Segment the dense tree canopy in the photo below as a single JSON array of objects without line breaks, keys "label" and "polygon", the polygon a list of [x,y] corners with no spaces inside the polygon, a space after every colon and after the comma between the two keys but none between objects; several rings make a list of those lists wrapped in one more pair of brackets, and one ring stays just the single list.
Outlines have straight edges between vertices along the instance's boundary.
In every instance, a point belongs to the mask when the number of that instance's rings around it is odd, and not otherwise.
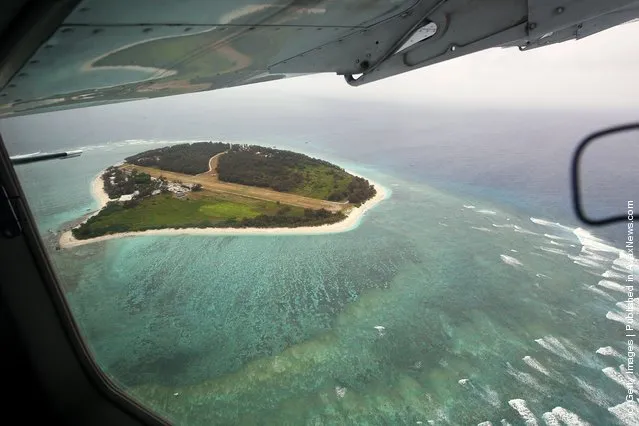
[{"label": "dense tree canopy", "polygon": [[[333,201],[347,201],[354,204],[360,204],[375,195],[375,188],[365,179],[351,175],[341,168],[328,162],[298,153],[253,145],[238,144],[232,145],[219,142],[200,142],[189,144],[180,144],[147,151],[126,158],[127,162],[140,166],[155,167],[164,170],[193,175],[208,171],[210,158],[225,151],[227,152],[219,157],[217,169],[219,179],[223,181],[253,186],[270,188],[277,191],[294,193],[305,196]],[[138,183],[143,183],[143,177],[138,177]],[[121,187],[125,189],[132,185],[128,184]]]},{"label": "dense tree canopy", "polygon": [[144,173],[140,173],[134,170],[130,172],[114,167],[107,168],[102,176],[104,183],[104,189],[110,199],[117,199],[123,195],[131,194],[137,191],[139,197],[149,196],[154,190],[163,188],[163,182],[158,180],[153,180],[149,174]]},{"label": "dense tree canopy", "polygon": [[275,215],[261,215],[254,218],[247,218],[240,221],[227,221],[223,226],[241,228],[248,227],[252,228],[287,227],[315,226],[334,223],[343,220],[345,217],[342,212],[332,213],[324,209],[315,210],[311,209],[304,209],[304,216],[289,216],[285,206]]},{"label": "dense tree canopy", "polygon": [[225,143],[217,142],[199,142],[188,144],[180,144],[146,151],[126,158],[125,160],[130,163],[141,166],[160,168],[164,170],[193,175],[205,172],[209,170],[209,160],[213,156],[229,149],[230,145]]},{"label": "dense tree canopy", "polygon": [[251,145],[232,145],[229,151],[219,158],[217,171],[220,180],[247,185],[271,188],[278,191],[296,193],[303,195],[335,201],[348,201],[355,204],[360,204],[375,195],[375,190],[366,179],[352,176],[342,169],[328,162],[297,153]]},{"label": "dense tree canopy", "polygon": [[366,179],[359,177],[355,176],[349,184],[347,188],[347,198],[350,203],[356,204],[360,204],[373,197],[376,193],[376,191],[372,185]]},{"label": "dense tree canopy", "polygon": [[253,218],[231,219],[220,222],[208,220],[186,220],[162,226],[144,221],[140,222],[121,221],[122,214],[128,209],[144,208],[137,199],[125,203],[109,202],[99,214],[90,218],[84,223],[72,230],[73,236],[78,239],[87,239],[109,234],[134,231],[143,231],[151,229],[174,228],[187,228],[191,227],[204,228],[214,227],[221,228],[259,228],[316,226],[334,223],[344,219],[344,214],[340,212],[332,213],[324,209],[317,210],[305,209],[303,215],[295,215],[289,206],[284,206],[274,214],[261,214]]}]

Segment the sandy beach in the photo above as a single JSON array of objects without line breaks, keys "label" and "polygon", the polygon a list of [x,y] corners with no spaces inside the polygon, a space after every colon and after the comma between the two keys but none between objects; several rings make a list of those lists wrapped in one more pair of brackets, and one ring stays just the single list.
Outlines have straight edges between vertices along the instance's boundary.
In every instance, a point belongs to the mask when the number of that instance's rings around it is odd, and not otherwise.
[{"label": "sandy beach", "polygon": [[104,171],[102,171],[92,180],[91,191],[92,195],[96,201],[98,201],[99,205],[98,209],[95,213],[97,214],[110,200],[108,194],[104,190],[104,183],[102,177]]},{"label": "sandy beach", "polygon": [[[359,207],[352,208],[347,214],[347,218],[337,223],[318,226],[311,226],[292,228],[182,228],[178,229],[172,228],[111,234],[83,240],[75,239],[70,230],[62,233],[59,242],[60,248],[70,248],[92,243],[119,238],[139,236],[196,235],[223,236],[252,235],[311,235],[340,233],[349,231],[356,228],[366,212],[388,197],[389,191],[379,184],[367,179],[376,188],[376,195]],[[99,204],[99,209],[84,221],[98,213],[109,201],[108,195],[103,191],[102,171],[92,182],[91,191],[94,198]],[[352,175],[358,175],[349,171]]]},{"label": "sandy beach", "polygon": [[[103,170],[91,181],[91,195],[98,203],[98,208],[91,213],[85,216],[83,220],[78,219],[78,220],[73,227],[77,227],[89,220],[92,217],[98,214],[106,205],[110,200],[108,195],[104,190],[104,185],[102,177],[104,170]],[[62,233],[59,239],[59,244],[60,248],[68,247],[79,244],[74,243],[82,241],[76,240],[72,234],[70,229]],[[87,240],[87,242],[91,242],[92,241]]]}]

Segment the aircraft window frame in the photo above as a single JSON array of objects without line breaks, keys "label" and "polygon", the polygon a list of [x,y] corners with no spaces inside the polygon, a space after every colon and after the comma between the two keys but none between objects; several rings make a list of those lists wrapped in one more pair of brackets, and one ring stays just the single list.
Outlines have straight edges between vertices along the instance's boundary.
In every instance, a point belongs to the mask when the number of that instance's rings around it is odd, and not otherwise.
[{"label": "aircraft window frame", "polygon": [[9,202],[0,206],[3,214],[11,207],[21,230],[17,235],[0,237],[0,268],[3,272],[0,284],[0,297],[19,333],[38,379],[51,403],[67,424],[122,425],[166,425],[170,423],[145,407],[120,389],[99,367],[91,355],[68,307],[48,256],[38,233],[36,225],[0,134],[0,186],[3,190],[1,196]]}]

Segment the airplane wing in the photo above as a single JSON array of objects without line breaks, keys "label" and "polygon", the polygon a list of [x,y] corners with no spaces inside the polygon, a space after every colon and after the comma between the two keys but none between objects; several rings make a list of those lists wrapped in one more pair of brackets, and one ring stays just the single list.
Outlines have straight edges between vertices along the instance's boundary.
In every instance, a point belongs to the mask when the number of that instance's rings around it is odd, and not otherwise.
[{"label": "airplane wing", "polygon": [[347,85],[358,86],[492,47],[516,47],[523,52],[547,45],[584,37],[639,17],[639,0],[236,0],[62,0],[54,1],[4,0],[0,8],[0,118],[11,116],[210,90],[273,80],[303,74],[328,72],[343,76]]}]

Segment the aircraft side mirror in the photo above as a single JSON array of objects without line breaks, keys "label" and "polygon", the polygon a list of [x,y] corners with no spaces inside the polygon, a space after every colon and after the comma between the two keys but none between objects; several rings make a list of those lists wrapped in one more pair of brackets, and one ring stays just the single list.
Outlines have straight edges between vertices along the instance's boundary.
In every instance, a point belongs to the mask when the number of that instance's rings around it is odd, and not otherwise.
[{"label": "aircraft side mirror", "polygon": [[571,186],[574,212],[581,221],[592,226],[601,226],[619,222],[633,221],[634,198],[639,195],[639,123],[632,123],[606,129],[589,135],[577,146],[572,161],[572,171]]}]

